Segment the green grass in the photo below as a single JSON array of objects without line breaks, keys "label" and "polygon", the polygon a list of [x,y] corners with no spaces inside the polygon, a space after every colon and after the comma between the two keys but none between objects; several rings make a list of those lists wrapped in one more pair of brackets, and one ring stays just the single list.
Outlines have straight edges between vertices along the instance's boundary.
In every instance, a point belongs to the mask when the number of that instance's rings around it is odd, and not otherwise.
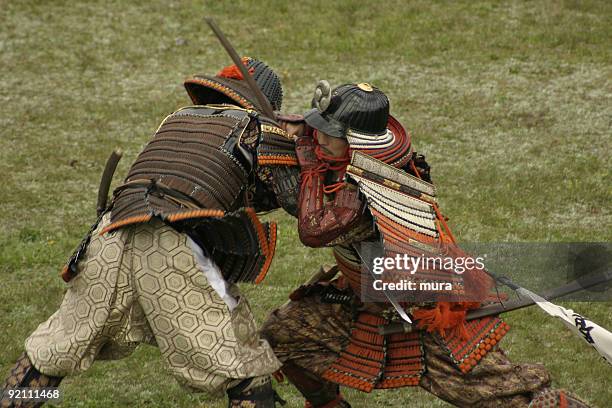
[{"label": "green grass", "polygon": [[[461,241],[610,241],[612,237],[612,206],[611,141],[612,105],[611,75],[612,5],[605,1],[549,1],[374,2],[357,1],[259,2],[133,1],[81,2],[24,0],[18,2],[0,1],[0,175],[0,328],[0,373],[3,377],[21,350],[26,336],[59,306],[65,288],[57,273],[95,217],[95,196],[103,164],[112,148],[121,147],[126,154],[117,171],[116,184],[164,116],[189,102],[181,80],[191,73],[213,73],[230,61],[202,21],[204,15],[214,16],[239,50],[265,60],[281,74],[285,86],[285,111],[301,112],[308,107],[314,83],[325,77],[334,85],[351,81],[370,81],[388,94],[393,112],[412,133],[417,150],[426,153],[440,192],[442,206]],[[166,406],[223,407],[225,402],[184,392],[164,369],[158,350],[143,346],[132,356],[121,361],[96,363],[88,372],[64,381],[65,407]],[[601,407],[612,406],[611,368],[577,338],[534,308],[507,315],[513,329],[503,344],[513,361],[545,362],[558,386],[571,389]],[[331,262],[330,253],[300,247],[294,220],[278,212],[270,216],[280,220],[280,245],[268,279],[258,288],[243,287],[250,295],[259,322],[322,262]],[[354,407],[391,406],[435,407],[447,405],[417,389],[365,394],[346,392]],[[569,304],[604,327],[612,328],[610,304]],[[302,401],[291,386],[280,385],[280,393],[296,408]]]}]

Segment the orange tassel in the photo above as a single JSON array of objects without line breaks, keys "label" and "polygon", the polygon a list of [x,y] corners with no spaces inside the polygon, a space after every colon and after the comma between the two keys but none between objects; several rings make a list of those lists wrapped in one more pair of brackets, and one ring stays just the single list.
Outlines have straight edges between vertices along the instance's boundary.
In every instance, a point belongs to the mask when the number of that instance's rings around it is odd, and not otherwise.
[{"label": "orange tassel", "polygon": [[560,390],[559,395],[559,407],[562,408],[568,408],[568,404],[567,399],[564,392]]},{"label": "orange tassel", "polygon": [[[243,80],[244,78],[239,68],[235,64],[233,65],[227,66],[223,68],[217,73],[217,77],[220,77],[234,79]],[[243,57],[241,60],[246,67],[250,61],[250,57]],[[248,71],[252,76],[254,72],[254,68],[250,68]]]},{"label": "orange tassel", "polygon": [[456,334],[465,340],[469,337],[465,325],[465,319],[467,310],[479,307],[480,304],[476,302],[438,302],[435,308],[431,309],[418,309],[413,311],[413,315],[417,323],[417,327],[431,333],[435,331],[442,336],[445,337],[450,334]]}]

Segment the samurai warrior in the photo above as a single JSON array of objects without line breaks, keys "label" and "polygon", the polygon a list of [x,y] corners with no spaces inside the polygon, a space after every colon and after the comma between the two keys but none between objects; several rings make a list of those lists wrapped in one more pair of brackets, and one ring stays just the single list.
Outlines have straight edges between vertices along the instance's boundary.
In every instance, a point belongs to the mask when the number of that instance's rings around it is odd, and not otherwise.
[{"label": "samurai warrior", "polygon": [[[86,371],[95,360],[118,359],[129,355],[141,343],[156,345],[173,375],[188,389],[216,395],[227,392],[230,407],[273,407],[278,399],[269,376],[281,366],[269,344],[259,336],[248,301],[239,292],[236,282],[260,282],[266,274],[275,250],[276,224],[260,222],[256,213],[282,207],[295,215],[297,191],[289,188],[297,185],[298,170],[294,144],[277,122],[264,115],[252,88],[248,87],[239,69],[234,65],[223,69],[215,76],[198,75],[186,79],[185,87],[194,105],[180,109],[166,117],[131,167],[124,182],[114,190],[112,202],[102,213],[63,270],[62,276],[69,286],[58,310],[26,339],[25,348],[2,388],[58,386],[63,377]],[[280,79],[272,69],[259,60],[245,57],[242,62],[275,111],[280,109],[283,95]],[[5,399],[0,406],[37,406],[41,404],[16,403]]]},{"label": "samurai warrior", "polygon": [[[412,279],[430,282],[454,278],[453,286],[473,293],[464,301],[367,302],[359,298],[363,287],[371,286],[372,276],[365,272],[360,249],[364,243],[381,244],[386,257],[404,254],[412,256],[446,247],[459,255],[452,233],[438,207],[428,165],[423,156],[413,151],[410,136],[389,113],[389,101],[382,91],[366,83],[342,85],[332,90],[326,81],[321,81],[314,92],[313,109],[305,113],[303,123],[292,123],[289,131],[297,136],[296,150],[301,172],[298,209],[298,227],[301,241],[309,247],[332,247],[337,264],[330,269],[324,269],[290,295],[290,301],[271,313],[262,328],[262,334],[269,341],[282,364],[282,372],[306,399],[305,407],[326,408],[350,406],[338,390],[341,385],[366,392],[416,385],[453,405],[463,407],[583,407],[588,406],[568,392],[550,388],[550,376],[542,365],[512,363],[498,345],[510,327],[497,316],[466,321],[466,312],[484,303],[494,283],[485,272],[473,271],[462,275],[445,275],[443,271],[419,270]],[[402,321],[402,330],[387,330]]]}]

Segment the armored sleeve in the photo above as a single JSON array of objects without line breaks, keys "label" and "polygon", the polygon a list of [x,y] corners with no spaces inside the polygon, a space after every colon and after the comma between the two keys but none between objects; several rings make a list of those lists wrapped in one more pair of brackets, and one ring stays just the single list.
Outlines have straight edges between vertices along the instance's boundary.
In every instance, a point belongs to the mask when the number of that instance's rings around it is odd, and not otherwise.
[{"label": "armored sleeve", "polygon": [[275,202],[275,207],[281,207],[293,216],[297,216],[297,204],[299,188],[299,177],[300,171],[296,156],[295,143],[280,126],[278,123],[261,117],[261,136],[257,148],[256,184],[263,184],[262,190],[267,191],[267,195]]},{"label": "armored sleeve", "polygon": [[300,188],[298,206],[298,227],[300,239],[306,246],[317,247],[326,246],[343,234],[351,230],[359,221],[364,209],[364,203],[360,200],[358,189],[354,185],[346,183],[338,190],[330,201],[325,201],[324,181],[325,171],[324,165],[316,166],[315,160],[312,155],[311,146],[298,146],[296,152],[303,170],[301,176],[302,180]]}]

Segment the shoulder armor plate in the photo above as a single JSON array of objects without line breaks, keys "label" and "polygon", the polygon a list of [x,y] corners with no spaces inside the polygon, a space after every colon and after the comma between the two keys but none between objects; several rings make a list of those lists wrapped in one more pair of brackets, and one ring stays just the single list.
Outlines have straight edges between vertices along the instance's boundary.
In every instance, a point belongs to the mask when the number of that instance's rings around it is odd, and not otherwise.
[{"label": "shoulder armor plate", "polygon": [[258,163],[261,165],[283,165],[296,166],[298,165],[294,142],[280,126],[274,122],[270,121],[265,118],[261,118],[261,130],[262,136],[257,151]]}]

